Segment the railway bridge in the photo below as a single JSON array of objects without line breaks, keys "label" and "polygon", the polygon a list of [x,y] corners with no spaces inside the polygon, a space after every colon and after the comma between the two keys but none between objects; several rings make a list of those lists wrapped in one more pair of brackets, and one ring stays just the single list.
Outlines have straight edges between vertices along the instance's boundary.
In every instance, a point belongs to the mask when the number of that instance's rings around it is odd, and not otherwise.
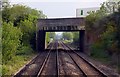
[{"label": "railway bridge", "polygon": [[45,49],[45,38],[46,32],[61,32],[59,31],[66,32],[79,31],[79,47],[81,52],[84,52],[84,45],[85,39],[84,41],[85,37],[85,20],[82,16],[81,18],[61,18],[47,19],[38,19],[37,27],[36,40],[36,44],[37,46],[36,47],[38,52]]}]

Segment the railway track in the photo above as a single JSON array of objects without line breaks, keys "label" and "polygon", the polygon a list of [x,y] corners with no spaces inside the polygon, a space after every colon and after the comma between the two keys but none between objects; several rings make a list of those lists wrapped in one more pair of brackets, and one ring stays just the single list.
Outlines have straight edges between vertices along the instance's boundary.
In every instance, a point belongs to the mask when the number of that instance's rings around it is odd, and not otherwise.
[{"label": "railway track", "polygon": [[[65,48],[66,52],[71,58],[75,63],[78,68],[79,66],[80,71],[81,70],[85,77],[90,77],[88,76],[92,77],[90,76],[95,77],[107,77],[107,75],[102,72],[98,69],[88,62],[77,53],[73,50],[71,49],[73,48],[71,48],[63,43],[62,41],[61,43],[64,48]],[[71,50],[71,51],[72,52],[68,52],[67,50]]]},{"label": "railway track", "polygon": [[50,50],[46,51],[45,51],[40,54],[27,64],[25,67],[15,74],[15,77],[16,77],[20,76],[19,77],[27,75],[30,76],[34,77],[49,76],[61,77],[62,76],[70,76],[75,77],[73,76],[82,77],[111,77],[109,76],[108,76],[103,72],[98,69],[93,65],[80,56],[80,55],[67,45],[60,41],[55,41],[51,43],[50,43],[47,48],[48,49]]},{"label": "railway track", "polygon": [[50,43],[47,48],[51,48],[50,49],[49,51],[45,51],[39,54],[32,60],[27,64],[20,70],[16,73],[15,73],[14,77],[28,76],[30,76],[34,77],[38,76],[40,69],[42,68],[43,64],[45,61],[47,57],[50,53],[48,53],[52,50],[54,43]]},{"label": "railway track", "polygon": [[[43,63],[42,67],[41,67],[37,76],[38,77],[42,76],[43,75],[50,75],[57,76],[58,72],[59,73],[58,69],[58,65],[57,62],[58,64],[57,59],[57,52],[56,53],[57,50],[57,44],[55,41],[54,47],[56,50],[56,51],[52,51],[50,50],[46,58]],[[56,72],[56,70],[57,70],[57,71]]]},{"label": "railway track", "polygon": [[66,54],[64,50],[64,48],[61,44],[59,43],[61,47],[59,48],[63,48],[63,49],[60,49],[59,52],[59,58],[60,70],[60,74],[58,75],[63,76],[70,76],[75,77],[73,76],[81,77],[85,77],[82,72],[79,68],[80,67],[77,67],[73,60],[69,57],[70,56]]}]

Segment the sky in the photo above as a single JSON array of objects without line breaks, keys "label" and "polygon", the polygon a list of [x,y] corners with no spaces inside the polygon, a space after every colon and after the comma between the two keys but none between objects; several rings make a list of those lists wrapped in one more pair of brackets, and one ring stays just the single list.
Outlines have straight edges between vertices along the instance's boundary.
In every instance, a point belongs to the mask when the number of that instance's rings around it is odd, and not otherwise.
[{"label": "sky", "polygon": [[76,9],[81,8],[97,7],[100,7],[100,4],[104,2],[105,1],[107,0],[9,0],[11,4],[23,4],[35,9],[43,11],[44,14],[47,15],[47,18],[60,18],[71,17],[75,17],[76,15]]}]

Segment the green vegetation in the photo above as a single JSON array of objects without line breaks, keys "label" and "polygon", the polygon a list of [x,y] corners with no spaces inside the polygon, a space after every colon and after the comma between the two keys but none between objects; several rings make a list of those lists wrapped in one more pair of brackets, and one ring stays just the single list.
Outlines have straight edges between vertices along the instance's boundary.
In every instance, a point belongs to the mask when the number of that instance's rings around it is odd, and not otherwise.
[{"label": "green vegetation", "polygon": [[46,39],[45,37],[47,44],[51,41],[55,39],[55,32],[46,32]]},{"label": "green vegetation", "polygon": [[3,28],[2,26],[3,30],[2,35],[3,33],[2,40],[2,57],[3,55],[2,59],[4,60],[2,60],[5,65],[9,60],[10,60],[14,57],[12,56],[16,56],[15,55],[18,50],[19,45],[20,47],[20,41],[22,37],[22,33],[21,30],[16,27],[15,26],[14,28],[12,23],[8,23],[4,22],[3,24]]},{"label": "green vegetation", "polygon": [[17,55],[14,57],[12,57],[14,58],[6,63],[8,64],[3,64],[2,67],[2,74],[5,75],[14,75],[22,66],[23,68],[23,64],[24,65],[30,61],[36,54],[34,53],[30,53],[26,55]]},{"label": "green vegetation", "polygon": [[73,47],[78,49],[79,43],[79,32],[63,32],[62,39],[64,42],[69,44]]},{"label": "green vegetation", "polygon": [[63,32],[62,36],[64,40],[68,40],[72,42],[73,38],[73,34],[70,32]]},{"label": "green vegetation", "polygon": [[[93,42],[90,42],[90,49],[91,53],[90,55],[95,58],[107,63],[108,61],[112,61],[112,65],[114,63],[116,66],[120,63],[117,61],[120,61],[118,58],[118,57],[120,54],[120,35],[119,37],[120,33],[120,10],[119,10],[120,8],[119,3],[114,3],[116,4],[110,5],[107,1],[105,4],[105,2],[101,5],[100,10],[99,10],[95,12],[93,11],[88,13],[90,14],[86,17],[86,24],[87,36],[92,37],[92,39],[94,39],[94,41],[92,40],[89,40]],[[93,34],[90,34],[91,33]]]},{"label": "green vegetation", "polygon": [[55,38],[55,32],[50,32],[49,34],[50,38],[56,39]]},{"label": "green vegetation", "polygon": [[73,42],[77,47],[79,44],[79,32],[73,32]]},{"label": "green vegetation", "polygon": [[[1,11],[2,13],[2,21],[1,19],[2,25],[2,67],[3,65],[2,71],[3,75],[9,75],[13,74],[31,58],[35,55],[36,43],[35,44],[36,27],[36,23],[38,18],[46,18],[46,17],[42,12],[23,5],[10,5],[9,2],[3,2],[3,7]],[[1,27],[0,29],[1,31]]]},{"label": "green vegetation", "polygon": [[100,43],[94,43],[93,45],[92,43],[91,50],[91,56],[100,60],[101,61],[106,62],[107,60],[107,63],[110,57],[104,49],[104,46]]},{"label": "green vegetation", "polygon": [[50,41],[50,33],[48,32],[46,32],[46,38],[45,38],[47,43],[51,42]]}]

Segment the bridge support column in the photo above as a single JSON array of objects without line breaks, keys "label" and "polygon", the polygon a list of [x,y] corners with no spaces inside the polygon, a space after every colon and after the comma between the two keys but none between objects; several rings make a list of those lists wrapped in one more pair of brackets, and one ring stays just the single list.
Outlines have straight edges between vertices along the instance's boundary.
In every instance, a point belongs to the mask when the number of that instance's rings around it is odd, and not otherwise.
[{"label": "bridge support column", "polygon": [[85,35],[85,31],[84,30],[80,30],[79,33],[79,40],[80,44],[79,42],[80,49],[80,52],[84,52],[84,43]]},{"label": "bridge support column", "polygon": [[45,33],[46,35],[45,31],[39,30],[37,33],[36,46],[38,52],[43,51],[45,48]]}]

